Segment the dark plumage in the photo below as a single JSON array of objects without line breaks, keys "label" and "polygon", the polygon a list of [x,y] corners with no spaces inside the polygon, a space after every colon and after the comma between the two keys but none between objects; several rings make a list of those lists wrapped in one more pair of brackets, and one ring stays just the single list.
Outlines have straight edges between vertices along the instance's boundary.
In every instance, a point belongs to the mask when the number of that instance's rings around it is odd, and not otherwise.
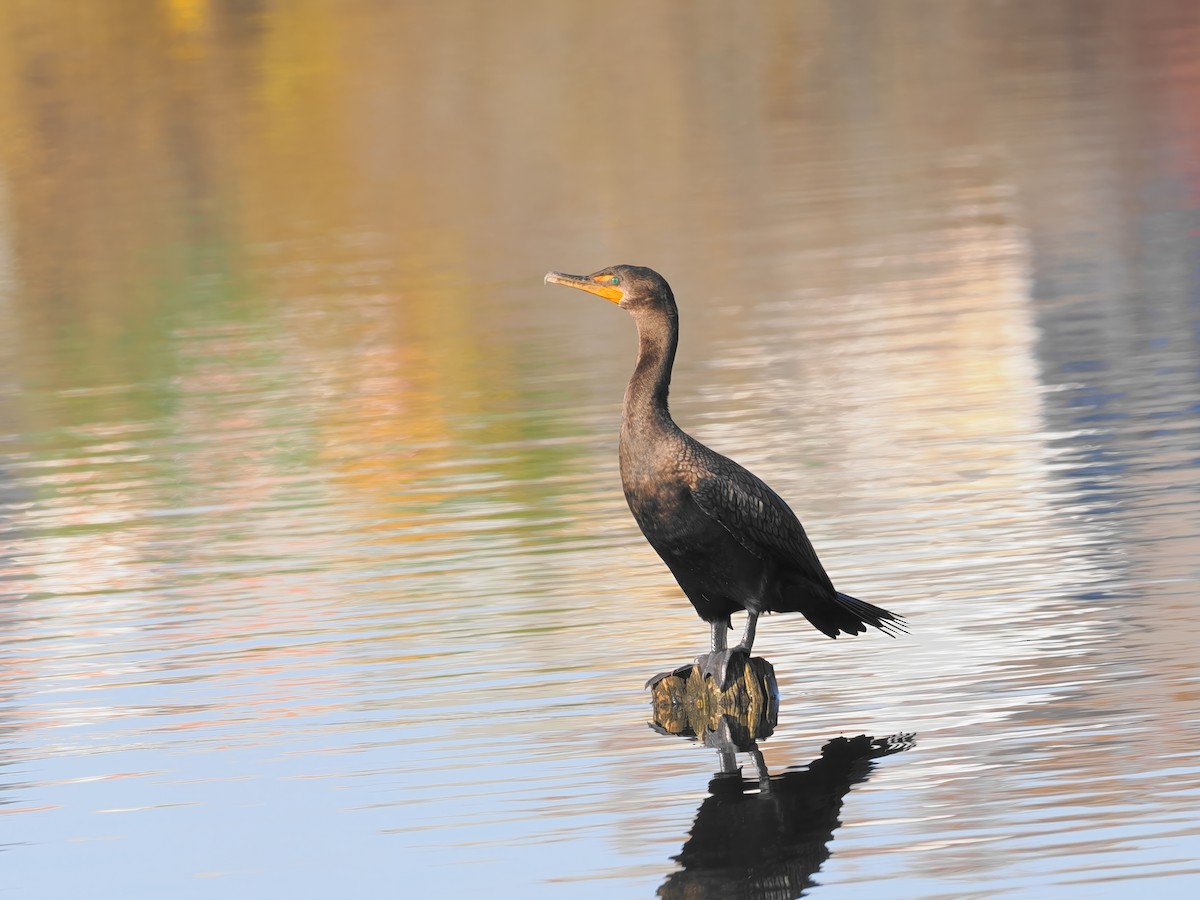
[{"label": "dark plumage", "polygon": [[[667,565],[700,616],[712,626],[712,652],[697,659],[705,671],[723,682],[732,655],[751,651],[758,616],[765,612],[798,612],[829,637],[865,632],[867,624],[889,633],[905,626],[901,616],[836,591],[795,514],[769,486],[739,464],[713,451],[682,431],[670,417],[667,398],[678,338],[678,312],[671,289],[661,275],[645,267],[619,265],[583,277],[550,272],[545,281],[571,286],[605,297],[633,314],[641,341],[635,369],[625,394],[620,442],[620,468],[626,500],[645,537]],[[748,614],[746,630],[740,645],[727,650],[726,639],[732,613],[744,609]]]}]

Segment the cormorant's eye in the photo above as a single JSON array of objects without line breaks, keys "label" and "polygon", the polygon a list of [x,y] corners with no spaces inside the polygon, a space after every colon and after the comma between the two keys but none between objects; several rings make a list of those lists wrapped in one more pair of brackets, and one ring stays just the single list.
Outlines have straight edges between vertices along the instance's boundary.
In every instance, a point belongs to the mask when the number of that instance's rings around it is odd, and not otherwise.
[{"label": "cormorant's eye", "polygon": [[614,275],[610,279],[610,284],[614,285],[618,285],[620,282],[620,278]]}]

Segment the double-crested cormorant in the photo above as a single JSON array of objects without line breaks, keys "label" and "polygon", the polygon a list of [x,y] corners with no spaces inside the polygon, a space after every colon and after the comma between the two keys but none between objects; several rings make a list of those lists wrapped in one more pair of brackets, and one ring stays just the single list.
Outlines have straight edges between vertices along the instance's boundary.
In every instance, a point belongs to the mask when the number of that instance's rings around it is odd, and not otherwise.
[{"label": "double-crested cormorant", "polygon": [[[667,398],[678,338],[678,312],[671,288],[657,272],[645,267],[617,265],[583,277],[550,271],[544,281],[576,288],[604,297],[626,309],[637,323],[640,345],[636,366],[625,393],[619,451],[621,477],[628,505],[648,542],[662,558],[701,617],[711,625],[711,650],[695,661],[723,687],[729,662],[735,655],[751,653],[758,616],[765,612],[799,612],[816,628],[830,637],[865,632],[867,624],[889,633],[905,628],[903,617],[835,590],[796,515],[770,487],[739,464],[717,453],[682,431],[670,417]],[[726,647],[731,613],[743,609],[749,614],[741,642],[733,648]]]}]

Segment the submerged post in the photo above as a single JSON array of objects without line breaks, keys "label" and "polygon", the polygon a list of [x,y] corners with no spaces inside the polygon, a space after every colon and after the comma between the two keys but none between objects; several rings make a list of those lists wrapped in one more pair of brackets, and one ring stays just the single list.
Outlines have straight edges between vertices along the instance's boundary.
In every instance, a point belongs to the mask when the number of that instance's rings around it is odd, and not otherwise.
[{"label": "submerged post", "polygon": [[777,721],[779,694],[773,666],[764,658],[741,658],[730,664],[728,682],[722,690],[712,678],[706,678],[698,665],[685,666],[650,683],[654,713],[654,726],[670,734],[701,737],[719,730],[722,717],[728,717],[739,733],[733,736],[736,744],[749,743],[770,735]]}]

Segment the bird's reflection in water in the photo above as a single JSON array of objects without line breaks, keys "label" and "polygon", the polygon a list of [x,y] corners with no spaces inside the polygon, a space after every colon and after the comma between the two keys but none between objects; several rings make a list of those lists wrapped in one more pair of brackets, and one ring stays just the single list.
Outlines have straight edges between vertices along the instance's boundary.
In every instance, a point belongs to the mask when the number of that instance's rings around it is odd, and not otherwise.
[{"label": "bird's reflection in water", "polygon": [[[829,843],[840,822],[839,815],[846,793],[869,776],[874,759],[908,749],[914,745],[913,735],[896,735],[880,739],[864,735],[834,738],[823,746],[819,757],[807,765],[770,776],[757,744],[743,739],[752,728],[725,715],[716,729],[703,736],[704,742],[718,751],[722,770],[709,781],[709,797],[701,804],[689,837],[675,860],[682,868],[670,874],[657,893],[663,898],[746,898],[788,900],[801,896],[816,883],[812,878],[830,855]],[[736,763],[736,752],[748,752],[756,770],[754,778],[744,778]]]}]

